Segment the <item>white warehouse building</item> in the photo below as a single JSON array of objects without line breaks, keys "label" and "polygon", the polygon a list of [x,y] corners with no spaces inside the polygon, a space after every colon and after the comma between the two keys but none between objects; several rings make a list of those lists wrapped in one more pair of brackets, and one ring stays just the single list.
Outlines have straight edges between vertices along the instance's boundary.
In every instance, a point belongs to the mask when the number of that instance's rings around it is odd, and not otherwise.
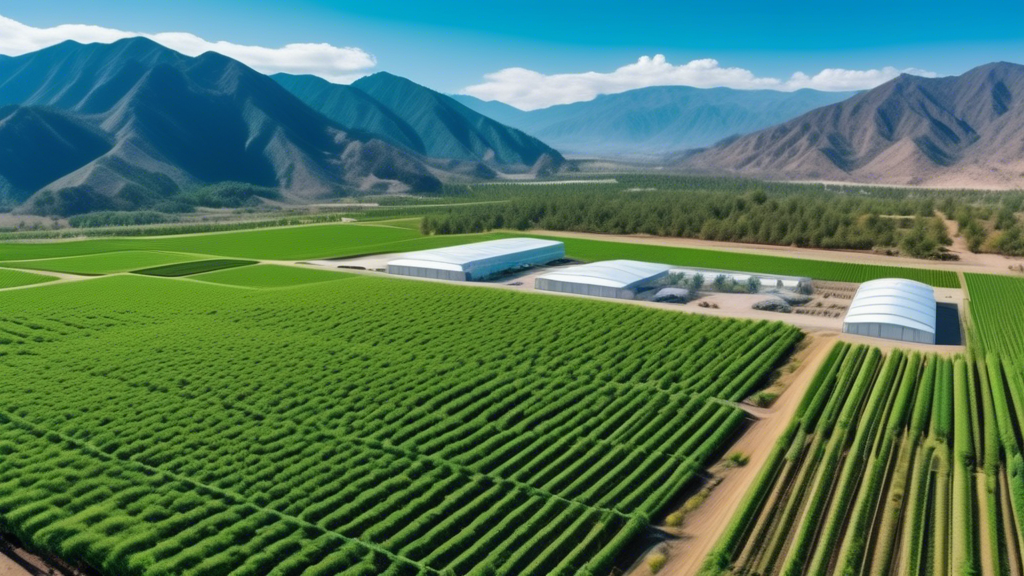
[{"label": "white warehouse building", "polygon": [[854,296],[843,324],[844,333],[911,342],[931,344],[936,343],[936,301],[933,288],[925,284],[905,279],[880,279],[863,283]]},{"label": "white warehouse building", "polygon": [[392,274],[437,279],[461,281],[479,280],[499,274],[532,266],[545,264],[564,258],[565,251],[563,242],[529,238],[511,238],[408,253],[387,263],[387,273]]},{"label": "white warehouse building", "polygon": [[629,260],[611,260],[574,266],[546,273],[536,278],[535,289],[610,298],[635,299],[638,290],[669,274],[670,266]]}]

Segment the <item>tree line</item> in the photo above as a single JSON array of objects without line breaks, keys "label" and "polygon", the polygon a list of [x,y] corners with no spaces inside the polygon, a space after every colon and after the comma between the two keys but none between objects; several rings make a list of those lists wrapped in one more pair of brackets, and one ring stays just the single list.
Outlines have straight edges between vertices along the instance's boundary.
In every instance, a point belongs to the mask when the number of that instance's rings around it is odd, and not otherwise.
[{"label": "tree line", "polygon": [[[640,176],[618,176],[615,184],[585,183],[570,185],[490,185],[473,187],[477,196],[500,191],[507,201],[497,204],[463,206],[456,210],[441,210],[424,218],[421,231],[430,234],[457,234],[499,229],[543,229],[614,234],[645,234],[710,240],[833,249],[879,249],[924,258],[943,258],[952,241],[940,216],[960,221],[960,228],[972,250],[986,249],[1007,254],[1024,254],[1024,234],[1019,217],[1024,194],[900,189],[868,189],[761,182],[740,179]],[[515,188],[516,194],[508,195],[508,188]]]}]

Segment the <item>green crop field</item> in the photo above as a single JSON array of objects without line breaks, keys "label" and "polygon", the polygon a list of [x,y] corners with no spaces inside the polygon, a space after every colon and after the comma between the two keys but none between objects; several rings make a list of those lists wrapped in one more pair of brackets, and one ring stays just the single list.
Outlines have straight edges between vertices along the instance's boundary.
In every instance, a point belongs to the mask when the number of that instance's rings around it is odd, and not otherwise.
[{"label": "green crop field", "polygon": [[249,267],[235,268],[202,274],[194,278],[202,281],[228,285],[262,288],[271,288],[295,286],[299,285],[355,278],[358,275],[329,270],[302,268],[291,266],[269,265],[258,265]]},{"label": "green crop field", "polygon": [[[341,257],[369,254],[414,251],[530,234],[495,233],[433,236],[422,236],[409,220],[409,227],[365,224],[330,224],[153,238],[110,238],[65,242],[39,243],[0,243],[0,261],[50,258],[131,250],[171,251],[230,258],[276,260],[294,260]],[[565,242],[568,256],[587,261],[625,258],[676,265],[810,277],[827,281],[858,282],[887,277],[900,277],[921,281],[937,287],[960,287],[954,272],[892,266],[884,266],[822,261],[710,250],[569,238],[550,238]]]},{"label": "green crop field", "polygon": [[970,295],[970,311],[974,330],[987,350],[996,351],[1007,357],[1012,358],[1019,366],[1024,360],[1024,278],[979,274],[965,274],[968,291]]},{"label": "green crop field", "polygon": [[[711,250],[573,238],[534,236],[565,242],[567,256],[586,261],[593,261],[623,258],[679,266],[702,267],[725,270],[809,277],[817,280],[858,283],[881,278],[904,278],[919,281],[936,287],[959,288],[959,280],[954,272],[892,266],[869,265],[852,263],[832,262]],[[504,237],[517,236],[504,233]]]},{"label": "green crop field", "polygon": [[1024,466],[1020,439],[1024,424],[1024,383],[1019,372],[993,352],[982,358],[973,352],[952,359],[895,351],[885,356],[877,349],[838,343],[815,377],[790,427],[782,436],[706,565],[702,574],[915,574],[948,575],[1020,573],[1024,522]]},{"label": "green crop field", "polygon": [[195,255],[148,251],[122,251],[97,254],[37,260],[7,262],[3,265],[18,268],[86,275],[99,275],[130,271],[139,269],[193,261],[202,258]]},{"label": "green crop field", "polygon": [[416,230],[398,227],[352,224],[326,224],[316,225],[153,238],[108,238],[61,242],[19,243],[0,243],[0,261],[63,257],[131,250],[172,251],[231,258],[252,259],[291,260],[351,256],[363,254],[406,251],[453,245],[489,239],[493,235],[444,236],[424,237]]},{"label": "green crop field", "polygon": [[[0,527],[29,546],[108,575],[292,575],[605,574],[622,550],[709,464],[719,457],[747,420],[746,413],[713,399],[739,400],[760,389],[803,334],[791,326],[683,314],[619,304],[365,276],[280,290],[253,290],[129,274],[0,293],[0,383]],[[258,270],[248,266],[213,275]]]},{"label": "green crop field", "polygon": [[0,289],[33,285],[52,281],[56,279],[55,277],[16,270],[0,269]]},{"label": "green crop field", "polygon": [[208,259],[154,267],[133,271],[138,274],[162,277],[180,277],[211,272],[219,270],[229,269],[256,264],[256,261],[227,259]]}]

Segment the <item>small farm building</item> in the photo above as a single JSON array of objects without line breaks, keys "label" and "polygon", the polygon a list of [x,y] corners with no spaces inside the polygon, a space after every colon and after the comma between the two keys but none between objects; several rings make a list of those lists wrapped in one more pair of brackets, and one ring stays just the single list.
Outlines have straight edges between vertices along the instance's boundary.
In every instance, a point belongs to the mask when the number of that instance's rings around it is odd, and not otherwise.
[{"label": "small farm building", "polygon": [[543,274],[536,279],[535,288],[542,290],[611,298],[634,299],[638,290],[668,275],[671,266],[628,260],[612,260],[579,265]]},{"label": "small farm building", "polygon": [[510,238],[409,253],[387,263],[387,272],[391,274],[458,281],[480,280],[495,275],[531,266],[545,264],[565,257],[563,242],[529,238]]},{"label": "small farm building", "polygon": [[905,279],[881,279],[863,283],[855,294],[844,321],[843,332],[853,334],[918,343],[934,344],[936,340],[936,301],[933,288],[925,284]]}]

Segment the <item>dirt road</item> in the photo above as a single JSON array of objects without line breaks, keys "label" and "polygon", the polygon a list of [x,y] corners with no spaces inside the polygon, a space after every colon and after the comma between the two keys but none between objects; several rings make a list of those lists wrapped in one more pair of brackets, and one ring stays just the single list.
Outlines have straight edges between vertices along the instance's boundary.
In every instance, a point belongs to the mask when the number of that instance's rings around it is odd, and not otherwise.
[{"label": "dirt road", "polygon": [[[750,427],[729,451],[749,455],[750,459],[747,466],[727,469],[717,466],[711,472],[723,478],[699,508],[687,515],[680,528],[660,527],[679,538],[668,543],[668,564],[657,574],[671,576],[690,576],[697,573],[705,558],[720,538],[749,488],[765,463],[776,442],[791,421],[817,369],[827,356],[836,340],[835,336],[811,334],[806,345],[793,359],[800,364],[793,373],[786,375],[789,382],[785,390],[768,411],[759,411],[763,416]],[[632,571],[630,576],[647,576],[650,570],[642,564]]]}]

